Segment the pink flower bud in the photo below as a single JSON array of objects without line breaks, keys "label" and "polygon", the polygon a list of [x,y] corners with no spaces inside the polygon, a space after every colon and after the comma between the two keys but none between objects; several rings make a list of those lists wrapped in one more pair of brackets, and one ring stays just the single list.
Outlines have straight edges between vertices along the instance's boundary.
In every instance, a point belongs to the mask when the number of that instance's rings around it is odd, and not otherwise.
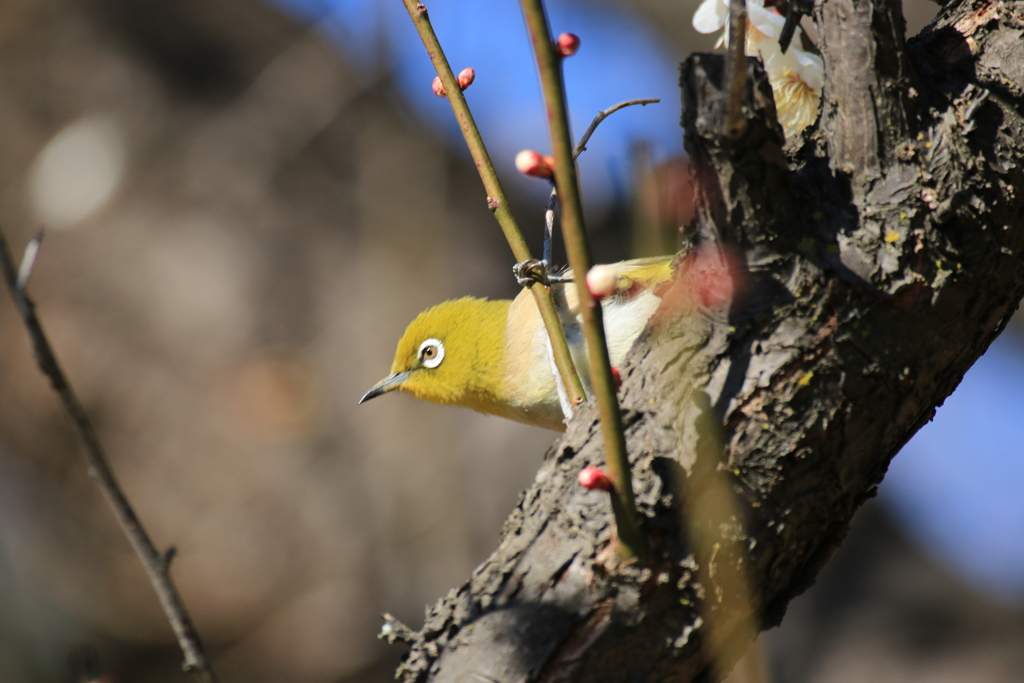
[{"label": "pink flower bud", "polygon": [[555,44],[556,52],[563,57],[569,57],[573,55],[578,51],[580,43],[579,37],[574,34],[568,33],[562,33],[557,38]]},{"label": "pink flower bud", "polygon": [[610,491],[615,488],[611,480],[605,472],[599,468],[594,466],[587,466],[580,471],[578,477],[579,484],[584,488],[591,491],[595,490]]},{"label": "pink flower bud", "polygon": [[527,176],[550,179],[554,177],[554,161],[552,157],[543,155],[533,150],[523,150],[516,155],[515,161],[515,165],[518,171]]},{"label": "pink flower bud", "polygon": [[618,276],[613,267],[606,265],[596,265],[589,270],[586,277],[587,288],[590,293],[595,299],[600,300],[614,294],[617,288],[618,280]]},{"label": "pink flower bud", "polygon": [[472,84],[475,79],[475,70],[472,68],[465,68],[458,74],[457,81],[460,89],[464,91]]},{"label": "pink flower bud", "polygon": [[445,89],[441,81],[440,77],[434,77],[432,84],[432,89],[435,95],[439,97],[446,98],[447,94]]},{"label": "pink flower bud", "polygon": [[622,382],[621,373],[617,367],[611,366],[611,372],[613,379],[614,385],[617,391],[621,386]]}]

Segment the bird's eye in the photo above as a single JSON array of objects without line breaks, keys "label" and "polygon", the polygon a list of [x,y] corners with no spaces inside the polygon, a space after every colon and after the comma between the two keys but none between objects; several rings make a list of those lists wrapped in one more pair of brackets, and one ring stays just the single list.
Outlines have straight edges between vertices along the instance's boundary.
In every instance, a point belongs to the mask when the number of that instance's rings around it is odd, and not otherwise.
[{"label": "bird's eye", "polygon": [[419,346],[419,359],[423,366],[429,368],[435,368],[441,363],[444,358],[444,347],[441,341],[434,339],[427,339]]}]

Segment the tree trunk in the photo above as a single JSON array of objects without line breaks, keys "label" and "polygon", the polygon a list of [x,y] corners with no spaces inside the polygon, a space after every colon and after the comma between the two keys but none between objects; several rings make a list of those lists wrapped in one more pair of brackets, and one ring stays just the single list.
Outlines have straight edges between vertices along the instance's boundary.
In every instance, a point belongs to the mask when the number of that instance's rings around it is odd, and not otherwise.
[{"label": "tree trunk", "polygon": [[[583,410],[556,444],[506,524],[501,544],[464,585],[429,610],[423,631],[411,634],[392,621],[384,629],[413,645],[400,671],[406,681],[685,681],[720,678],[754,635],[745,619],[764,629],[780,623],[788,602],[807,588],[844,536],[855,510],[873,494],[891,459],[952,390],[1002,329],[1024,292],[1024,3],[1012,0],[957,0],[907,46],[899,1],[825,0],[815,10],[826,74],[822,116],[795,157],[784,157],[763,71],[752,65],[745,108],[748,124],[742,141],[727,144],[721,137],[722,57],[695,54],[682,67],[685,143],[697,172],[701,203],[695,235],[715,235],[732,249],[745,274],[739,295],[726,313],[693,312],[686,264],[666,297],[661,314],[633,350],[621,393],[638,503],[656,559],[647,564],[616,564],[609,550],[613,526],[607,496],[584,491],[575,481],[582,466],[602,464],[602,443],[594,409]],[[724,488],[737,494],[731,507],[700,506]],[[728,576],[746,576],[750,586],[729,583]]]}]

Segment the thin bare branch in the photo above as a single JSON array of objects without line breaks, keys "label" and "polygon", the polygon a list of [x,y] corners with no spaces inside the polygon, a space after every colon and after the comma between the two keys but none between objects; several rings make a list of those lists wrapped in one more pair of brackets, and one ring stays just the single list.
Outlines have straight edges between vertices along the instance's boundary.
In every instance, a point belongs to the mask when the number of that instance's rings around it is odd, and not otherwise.
[{"label": "thin bare branch", "polygon": [[33,237],[26,246],[24,251],[22,260],[17,275],[15,286],[18,291],[23,291],[26,289],[32,273],[44,234],[43,230],[39,230]]},{"label": "thin bare branch", "polygon": [[618,103],[598,113],[577,143],[573,151],[573,160],[575,161],[586,148],[587,144],[601,122],[615,112],[627,107],[635,105],[645,106],[648,104],[659,103],[661,99],[655,98],[646,98],[644,99],[636,99]]},{"label": "thin bare branch", "polygon": [[[661,102],[659,98],[648,98],[644,99],[637,99],[621,102],[599,112],[578,141],[573,151],[574,162],[586,148],[587,144],[601,122],[613,113],[626,107],[636,105],[645,106],[649,104]],[[547,264],[552,264],[551,243],[553,232],[555,209],[558,201],[557,186],[553,185],[552,190],[545,211],[545,226],[543,259]]]},{"label": "thin bare branch", "polygon": [[726,66],[727,97],[724,136],[728,142],[740,139],[746,127],[746,121],[741,108],[747,71],[745,55],[747,14],[745,0],[730,0],[728,22],[728,55]]},{"label": "thin bare branch", "polygon": [[147,573],[177,639],[184,656],[183,666],[201,683],[214,683],[217,679],[204,652],[200,639],[182,599],[169,575],[168,567],[174,548],[163,554],[158,551],[116,479],[90,421],[56,357],[25,289],[38,251],[41,232],[30,243],[20,270],[16,268],[5,238],[0,230],[0,270],[30,337],[36,362],[58,396],[78,441],[87,465],[89,476],[96,482]]}]

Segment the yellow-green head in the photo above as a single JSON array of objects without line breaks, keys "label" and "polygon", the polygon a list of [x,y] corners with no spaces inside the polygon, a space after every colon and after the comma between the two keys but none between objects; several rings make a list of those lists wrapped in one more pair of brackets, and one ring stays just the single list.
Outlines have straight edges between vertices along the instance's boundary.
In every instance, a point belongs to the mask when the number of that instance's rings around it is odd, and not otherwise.
[{"label": "yellow-green head", "polygon": [[[547,336],[539,310],[529,289],[523,289],[514,301],[466,298],[445,302],[423,312],[410,323],[399,343],[390,373],[363,396],[361,403],[396,389],[434,403],[460,406],[555,430],[564,430],[564,414],[552,369]],[[609,352],[613,365],[619,365],[661,301],[655,287],[672,277],[672,256],[613,263],[617,279],[616,293],[602,301]],[[585,346],[580,331],[580,312],[574,284],[566,284],[555,298],[577,368],[586,368]],[[580,378],[589,386],[585,374]]]},{"label": "yellow-green head", "polygon": [[364,395],[360,403],[394,390],[403,391],[421,399],[441,404],[454,404],[489,413],[500,412],[504,394],[504,369],[506,330],[510,300],[493,301],[467,297],[442,303],[422,312],[410,323],[398,344],[390,375],[377,384]]}]

